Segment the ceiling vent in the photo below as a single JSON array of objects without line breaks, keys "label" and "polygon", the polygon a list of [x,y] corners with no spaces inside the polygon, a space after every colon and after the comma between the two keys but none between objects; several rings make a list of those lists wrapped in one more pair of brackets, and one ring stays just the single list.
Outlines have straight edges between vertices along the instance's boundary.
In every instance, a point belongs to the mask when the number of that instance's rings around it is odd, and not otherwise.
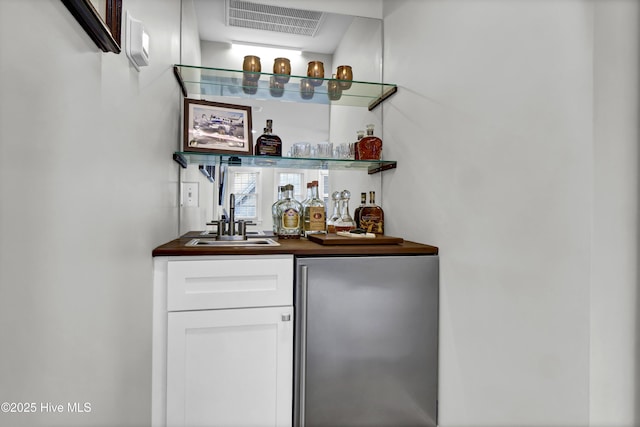
[{"label": "ceiling vent", "polygon": [[317,33],[325,13],[312,11],[254,3],[246,1],[234,0],[226,0],[226,17],[227,25],[231,26],[262,30],[313,37]]}]

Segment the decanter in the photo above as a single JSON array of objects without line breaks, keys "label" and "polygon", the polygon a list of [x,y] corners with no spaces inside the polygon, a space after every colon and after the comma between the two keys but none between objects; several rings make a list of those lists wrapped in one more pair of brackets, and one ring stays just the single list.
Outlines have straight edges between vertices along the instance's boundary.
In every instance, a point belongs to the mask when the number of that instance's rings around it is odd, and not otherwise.
[{"label": "decanter", "polygon": [[360,160],[380,160],[382,152],[382,140],[378,137],[374,135],[374,125],[369,123],[366,127],[367,135],[358,141],[356,145],[356,149],[358,154],[357,157]]},{"label": "decanter", "polygon": [[356,228],[356,225],[354,221],[349,212],[349,201],[352,194],[347,190],[343,190],[340,194],[341,211],[339,220],[334,223],[336,232],[343,231],[349,231]]}]

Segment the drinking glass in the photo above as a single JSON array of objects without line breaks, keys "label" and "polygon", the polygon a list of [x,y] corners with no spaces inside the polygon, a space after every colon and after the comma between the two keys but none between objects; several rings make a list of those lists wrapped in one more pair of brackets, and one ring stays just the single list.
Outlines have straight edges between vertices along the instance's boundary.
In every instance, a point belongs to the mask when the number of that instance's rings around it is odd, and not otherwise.
[{"label": "drinking glass", "polygon": [[309,157],[311,152],[311,144],[309,143],[294,143],[292,147],[292,157],[305,158]]},{"label": "drinking glass", "polygon": [[301,79],[300,84],[300,92],[302,99],[308,100],[314,97],[314,86],[311,84],[309,79]]},{"label": "drinking glass", "polygon": [[307,76],[311,78],[309,81],[312,86],[318,86],[322,85],[324,76],[324,67],[322,61],[311,61],[308,63]]},{"label": "drinking glass", "polygon": [[284,84],[288,82],[290,78],[291,71],[291,67],[290,60],[287,58],[280,57],[275,59],[273,69],[273,73],[276,74],[275,79],[278,83]]},{"label": "drinking glass", "polygon": [[272,75],[270,78],[270,92],[273,97],[280,97],[284,94],[285,83],[277,81],[277,76]]},{"label": "drinking glass", "polygon": [[336,76],[334,73],[333,78],[335,80],[329,80],[327,84],[327,93],[330,100],[335,101],[339,100],[340,99],[342,94],[342,90],[340,86],[338,85],[340,84],[336,79],[335,81]]},{"label": "drinking glass", "polygon": [[336,78],[340,80],[339,85],[342,90],[347,90],[351,87],[352,83],[353,77],[352,67],[348,65],[343,65],[339,66],[338,65]]},{"label": "drinking glass", "polygon": [[332,158],[333,156],[333,144],[331,143],[319,143],[316,147],[317,158]]},{"label": "drinking glass", "polygon": [[260,77],[261,67],[260,58],[256,56],[252,55],[248,55],[244,57],[243,65],[244,77],[247,81],[258,81]]},{"label": "drinking glass", "polygon": [[251,80],[244,76],[242,80],[242,89],[246,94],[250,94],[251,95],[256,94],[258,89],[258,80]]}]

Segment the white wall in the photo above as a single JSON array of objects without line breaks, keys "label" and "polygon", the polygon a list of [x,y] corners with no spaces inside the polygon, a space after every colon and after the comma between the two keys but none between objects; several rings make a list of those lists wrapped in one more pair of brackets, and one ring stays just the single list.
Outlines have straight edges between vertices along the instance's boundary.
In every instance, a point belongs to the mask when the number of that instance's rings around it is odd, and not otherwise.
[{"label": "white wall", "polygon": [[587,425],[634,426],[634,404],[637,400],[637,315],[637,120],[638,12],[634,2],[553,1],[385,1],[385,80],[399,84],[400,92],[384,104],[384,152],[398,160],[399,168],[382,176],[389,234],[413,234],[417,240],[441,247],[440,425],[446,426],[579,426]]},{"label": "white wall", "polygon": [[594,172],[593,253],[591,307],[591,425],[596,427],[640,425],[640,321],[638,282],[639,201],[638,196],[639,127],[640,23],[640,3],[634,0],[596,1],[594,12],[595,16],[594,75]]},{"label": "white wall", "polygon": [[[156,246],[177,236],[177,188],[178,166],[170,159],[179,139],[180,92],[170,65],[179,61],[180,0],[124,0],[124,8],[143,21],[151,37],[150,65],[138,73],[129,64],[125,54],[101,53],[60,1],[2,0],[0,8],[0,220],[0,402],[37,402],[36,414],[0,414],[0,425],[23,426],[144,426],[150,423],[152,262],[151,251]],[[91,403],[90,414],[53,414],[40,411],[41,401],[65,405],[69,402]]]}]

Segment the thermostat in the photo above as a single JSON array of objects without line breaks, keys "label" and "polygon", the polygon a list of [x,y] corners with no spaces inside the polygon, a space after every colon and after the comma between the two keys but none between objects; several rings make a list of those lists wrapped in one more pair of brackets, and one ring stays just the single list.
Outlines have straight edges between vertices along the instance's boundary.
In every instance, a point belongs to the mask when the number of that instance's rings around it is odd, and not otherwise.
[{"label": "thermostat", "polygon": [[149,65],[149,47],[150,41],[149,36],[144,27],[141,21],[133,18],[127,10],[126,17],[126,45],[125,50],[128,57],[135,68],[139,71],[140,67]]}]

